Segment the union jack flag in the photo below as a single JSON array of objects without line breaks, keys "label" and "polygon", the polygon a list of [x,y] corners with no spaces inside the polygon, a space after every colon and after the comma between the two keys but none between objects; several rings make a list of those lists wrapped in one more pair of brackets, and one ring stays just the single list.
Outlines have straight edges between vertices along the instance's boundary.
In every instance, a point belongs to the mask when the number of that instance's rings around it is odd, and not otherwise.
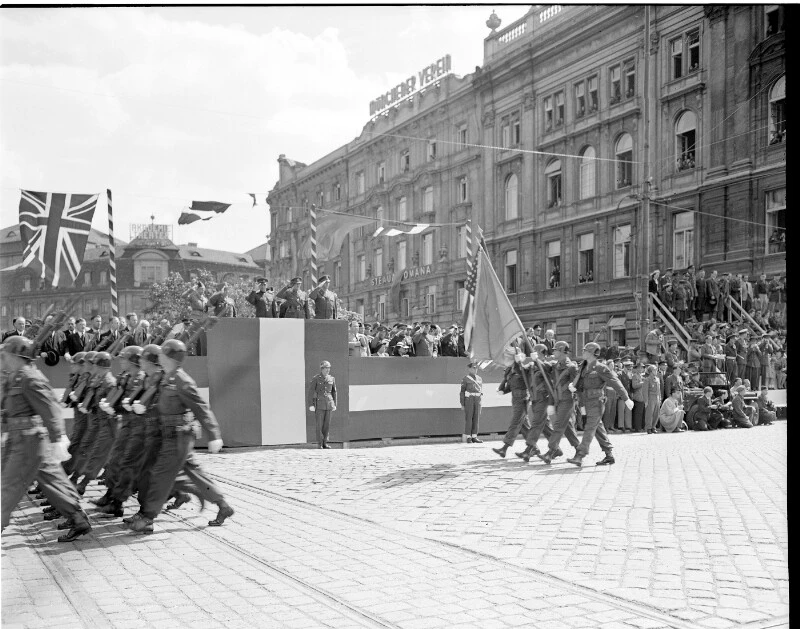
[{"label": "union jack flag", "polygon": [[54,287],[72,285],[81,270],[85,249],[99,195],[37,192],[22,190],[19,210],[21,239],[25,244],[22,265],[37,268],[42,279],[48,279]]}]

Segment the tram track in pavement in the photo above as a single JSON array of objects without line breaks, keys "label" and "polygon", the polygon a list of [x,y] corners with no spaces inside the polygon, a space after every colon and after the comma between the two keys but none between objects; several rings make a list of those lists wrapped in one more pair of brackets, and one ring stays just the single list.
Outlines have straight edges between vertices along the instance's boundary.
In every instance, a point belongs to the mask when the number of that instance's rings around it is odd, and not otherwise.
[{"label": "tram track in pavement", "polygon": [[[331,518],[375,528],[395,536],[401,536],[419,543],[425,543],[468,555],[521,575],[532,577],[541,582],[585,597],[593,601],[608,604],[619,610],[634,613],[677,629],[697,629],[698,624],[677,617],[662,609],[629,600],[575,583],[535,568],[513,564],[484,552],[452,543],[398,530],[365,518],[314,504],[292,496],[287,496],[237,480],[214,473],[207,473],[209,477],[219,484],[226,485],[296,508],[303,509]],[[277,571],[293,581],[356,610],[357,608],[343,601],[340,597],[308,583],[263,559],[252,557],[255,561]],[[788,616],[738,624],[739,629],[776,629],[788,626]],[[249,551],[201,527],[194,527],[219,542],[239,552],[250,555]],[[397,626],[371,614],[363,614],[384,626]],[[178,519],[184,519],[175,512],[168,512]]]}]

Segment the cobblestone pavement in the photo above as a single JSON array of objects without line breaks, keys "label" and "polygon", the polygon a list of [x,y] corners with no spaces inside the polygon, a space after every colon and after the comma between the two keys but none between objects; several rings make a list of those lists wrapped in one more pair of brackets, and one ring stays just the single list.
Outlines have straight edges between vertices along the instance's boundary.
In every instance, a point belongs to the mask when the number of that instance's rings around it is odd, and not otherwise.
[{"label": "cobblestone pavement", "polygon": [[[215,510],[200,511],[196,503],[159,518],[153,535],[136,536],[90,509],[95,531],[74,544],[57,544],[53,522],[42,522],[39,509],[25,499],[2,538],[2,622],[4,627],[217,627],[428,627],[659,628],[788,627],[787,424],[780,422],[771,427],[705,433],[612,435],[618,464],[599,468],[591,463],[602,456],[596,445],[581,470],[563,462],[525,464],[511,454],[502,460],[490,450],[497,442],[472,445],[455,443],[350,449],[245,449],[198,457],[220,484],[237,513],[223,528],[206,527]],[[100,487],[90,487],[86,499],[100,495]]]}]

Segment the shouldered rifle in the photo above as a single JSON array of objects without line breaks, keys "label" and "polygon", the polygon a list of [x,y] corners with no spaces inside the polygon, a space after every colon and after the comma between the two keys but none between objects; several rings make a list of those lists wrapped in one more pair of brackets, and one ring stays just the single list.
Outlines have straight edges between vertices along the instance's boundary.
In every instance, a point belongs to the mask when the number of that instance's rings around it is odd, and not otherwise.
[{"label": "shouldered rifle", "polygon": [[[54,315],[52,320],[46,324],[43,324],[39,329],[37,334],[32,343],[31,355],[33,358],[37,357],[39,349],[49,334],[54,330],[61,326],[68,316],[68,313],[80,302],[80,297],[75,297],[66,305],[64,309],[60,310]],[[52,305],[48,310],[47,315],[54,309]]]}]

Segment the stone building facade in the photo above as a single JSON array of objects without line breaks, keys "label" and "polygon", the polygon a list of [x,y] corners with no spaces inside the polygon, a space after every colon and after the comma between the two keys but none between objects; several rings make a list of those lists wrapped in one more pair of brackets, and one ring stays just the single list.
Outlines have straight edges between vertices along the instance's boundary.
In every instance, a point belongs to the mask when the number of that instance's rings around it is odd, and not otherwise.
[{"label": "stone building facade", "polygon": [[[692,265],[720,271],[775,274],[785,272],[785,241],[774,227],[785,227],[785,85],[784,8],[780,6],[655,6],[650,9],[649,41],[645,41],[644,6],[557,6],[532,8],[522,19],[490,34],[484,42],[484,65],[463,78],[448,75],[368,122],[357,139],[309,166],[280,156],[280,177],[268,199],[272,215],[271,243],[274,278],[308,277],[308,264],[296,255],[308,233],[308,205],[374,218],[432,224],[421,235],[372,238],[373,230],[365,227],[350,234],[337,258],[322,264],[347,308],[363,312],[367,320],[432,320],[446,324],[461,317],[465,271],[465,221],[482,227],[491,259],[523,323],[539,323],[578,345],[593,338],[629,346],[639,343],[643,288],[648,271]],[[649,233],[643,234],[642,197],[650,198]],[[644,162],[649,162],[651,181],[643,186]],[[646,63],[649,75],[649,99],[644,98]],[[649,243],[649,261],[643,260],[643,239]],[[395,274],[406,269],[398,285]]]}]

